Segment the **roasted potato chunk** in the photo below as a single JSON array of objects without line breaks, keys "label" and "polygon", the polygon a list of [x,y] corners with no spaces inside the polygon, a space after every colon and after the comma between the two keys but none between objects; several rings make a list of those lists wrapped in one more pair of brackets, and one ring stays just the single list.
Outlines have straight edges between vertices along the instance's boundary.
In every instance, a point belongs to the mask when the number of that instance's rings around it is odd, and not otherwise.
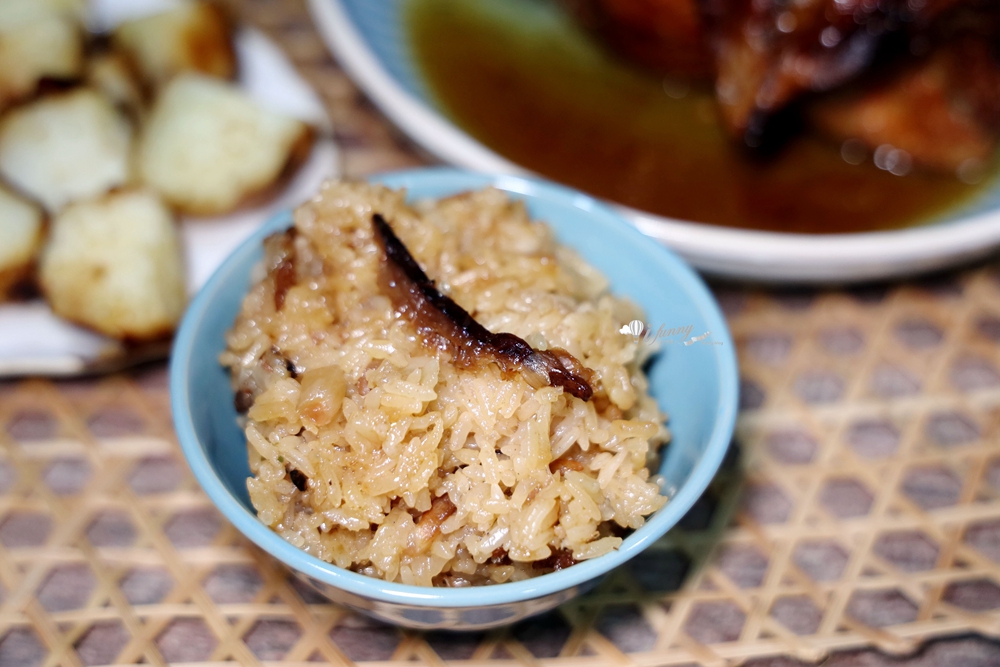
[{"label": "roasted potato chunk", "polygon": [[59,15],[69,17],[81,22],[86,11],[85,0],[3,0],[0,4],[0,33],[24,26],[36,21]]},{"label": "roasted potato chunk", "polygon": [[12,288],[29,275],[36,255],[42,244],[44,228],[44,215],[40,207],[26,201],[0,186],[0,265],[0,300],[6,297]]},{"label": "roasted potato chunk", "polygon": [[144,109],[144,99],[142,91],[128,64],[123,56],[115,52],[110,52],[92,56],[87,64],[86,82],[90,87],[101,92],[118,107],[126,112],[135,120],[141,120]]},{"label": "roasted potato chunk", "polygon": [[138,153],[138,169],[141,179],[180,211],[197,215],[214,215],[230,211],[271,190],[290,169],[308,154],[312,136],[309,126],[301,121],[266,110],[234,85],[200,75],[186,74],[174,79],[164,90],[151,111],[140,141]]},{"label": "roasted potato chunk", "polygon": [[213,5],[201,2],[185,2],[176,9],[124,23],[114,31],[113,40],[114,45],[127,54],[148,85],[155,87],[162,85],[178,73],[193,71],[224,79],[232,78],[236,71],[236,58],[229,24],[222,12]]},{"label": "roasted potato chunk", "polygon": [[82,28],[77,17],[70,13],[52,7],[47,13],[43,2],[34,7],[26,7],[22,12],[0,13],[0,110],[33,94],[43,79],[75,79],[81,75],[84,65]]},{"label": "roasted potato chunk", "polygon": [[107,98],[93,90],[77,89],[70,93],[50,96],[12,111],[0,121],[0,173],[13,185],[41,203],[51,212],[56,212],[68,202],[95,197],[127,182],[130,174],[129,156],[132,132],[130,124]]},{"label": "roasted potato chunk", "polygon": [[12,103],[29,96],[37,89],[40,81],[45,78],[60,79],[73,79],[79,76],[83,67],[83,39],[79,27],[74,21],[62,16],[53,16],[29,24],[12,32],[0,33],[0,108],[5,108]]},{"label": "roasted potato chunk", "polygon": [[49,240],[41,255],[39,271],[41,285],[53,311],[60,316],[115,338],[133,342],[153,340],[173,332],[185,305],[185,288],[182,255],[177,229],[171,212],[151,192],[121,191],[97,199],[71,204],[53,219]]}]

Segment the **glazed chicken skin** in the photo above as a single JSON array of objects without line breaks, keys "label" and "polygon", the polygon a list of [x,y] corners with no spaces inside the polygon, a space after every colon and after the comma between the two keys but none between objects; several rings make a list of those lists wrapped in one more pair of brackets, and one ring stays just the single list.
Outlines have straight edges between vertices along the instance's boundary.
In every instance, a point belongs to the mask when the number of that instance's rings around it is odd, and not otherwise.
[{"label": "glazed chicken skin", "polygon": [[615,52],[629,60],[655,72],[681,79],[710,81],[714,73],[714,62],[708,46],[698,5],[695,0],[561,0],[562,4],[589,30],[595,34]]},{"label": "glazed chicken skin", "polygon": [[735,141],[754,149],[772,142],[776,115],[791,109],[791,115],[809,123],[833,141],[857,141],[870,151],[899,150],[904,172],[911,166],[951,173],[984,165],[1000,144],[1000,0],[562,0],[574,13],[615,52],[660,74],[692,80],[714,80],[721,123]]},{"label": "glazed chicken skin", "polygon": [[978,7],[980,0],[800,0],[698,0],[701,4],[704,22],[716,63],[716,86],[722,118],[731,134],[745,139],[751,147],[759,142],[767,119],[803,94],[832,90],[858,76],[873,62],[884,39],[898,32],[921,33],[941,17],[965,7]]},{"label": "glazed chicken skin", "polygon": [[[942,45],[924,57],[898,65],[854,86],[818,99],[811,105],[808,114],[813,125],[830,138],[839,141],[858,140],[870,151],[891,150],[905,151],[902,159],[931,170],[954,173],[964,180],[973,180],[995,152],[1000,140],[1000,66],[993,52],[993,45],[986,39],[967,36]],[[899,168],[906,172],[906,163]]]}]

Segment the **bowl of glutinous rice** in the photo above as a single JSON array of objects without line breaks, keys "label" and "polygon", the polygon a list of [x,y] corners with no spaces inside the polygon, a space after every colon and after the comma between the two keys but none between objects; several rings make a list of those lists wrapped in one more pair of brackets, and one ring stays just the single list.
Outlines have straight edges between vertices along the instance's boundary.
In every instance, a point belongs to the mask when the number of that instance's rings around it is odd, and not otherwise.
[{"label": "bowl of glutinous rice", "polygon": [[191,304],[177,336],[170,369],[174,421],[186,458],[209,497],[240,531],[331,600],[390,622],[421,628],[475,629],[504,624],[550,609],[595,585],[607,572],[655,543],[689,509],[715,474],[730,441],[736,412],[737,374],[733,345],[717,305],[699,278],[671,252],[643,237],[609,208],[573,190],[526,178],[425,169],[381,175],[366,182],[328,182],[309,203],[273,219],[227,260]]}]

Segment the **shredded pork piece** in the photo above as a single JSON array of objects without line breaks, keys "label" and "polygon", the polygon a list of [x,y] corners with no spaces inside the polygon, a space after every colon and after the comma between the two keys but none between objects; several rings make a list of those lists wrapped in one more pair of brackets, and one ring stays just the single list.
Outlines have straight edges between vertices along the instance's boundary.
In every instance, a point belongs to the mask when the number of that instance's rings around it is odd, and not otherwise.
[{"label": "shredded pork piece", "polygon": [[416,529],[412,537],[409,552],[414,553],[420,553],[424,551],[440,530],[441,526],[457,509],[446,494],[434,499],[430,509],[423,513],[417,522]]},{"label": "shredded pork piece", "polygon": [[543,560],[537,561],[531,565],[536,569],[550,569],[557,571],[570,567],[578,562],[573,556],[571,551],[564,549],[555,549],[549,557]]}]

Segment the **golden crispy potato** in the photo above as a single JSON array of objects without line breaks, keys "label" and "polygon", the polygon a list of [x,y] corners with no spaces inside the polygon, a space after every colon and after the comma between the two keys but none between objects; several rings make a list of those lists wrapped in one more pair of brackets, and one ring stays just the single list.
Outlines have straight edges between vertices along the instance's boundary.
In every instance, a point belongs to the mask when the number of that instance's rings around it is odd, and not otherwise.
[{"label": "golden crispy potato", "polygon": [[229,24],[222,12],[216,6],[201,2],[185,2],[176,9],[124,23],[115,30],[113,36],[114,45],[128,55],[149,86],[161,86],[178,73],[192,71],[226,79],[232,78],[236,71],[236,58]]},{"label": "golden crispy potato", "polygon": [[[84,64],[82,27],[77,17],[68,13],[54,10],[50,13],[35,11],[4,17],[0,10],[0,109],[33,94],[43,79],[74,79],[81,76]],[[44,2],[36,10],[43,9]]]},{"label": "golden crispy potato", "polygon": [[55,314],[115,338],[134,342],[157,339],[172,332],[182,313],[185,303],[185,286],[181,247],[172,213],[151,192],[121,191],[98,199],[70,204],[53,220],[49,240],[41,254],[39,271],[42,288]]},{"label": "golden crispy potato", "polygon": [[30,273],[36,255],[41,246],[44,234],[44,215],[40,207],[28,202],[0,186],[0,265],[0,299],[4,298],[10,290]]},{"label": "golden crispy potato", "polygon": [[52,213],[71,201],[95,197],[127,182],[130,174],[129,156],[132,131],[129,122],[104,95],[89,89],[77,89],[69,93],[50,96],[11,111],[0,122],[0,174],[21,191],[40,202]]},{"label": "golden crispy potato", "polygon": [[57,16],[66,16],[81,22],[86,11],[85,0],[1,0],[0,5],[0,32],[5,32],[16,29],[37,21]]},{"label": "golden crispy potato", "polygon": [[213,215],[230,211],[273,188],[285,174],[308,154],[312,136],[309,126],[301,121],[266,110],[234,85],[200,75],[186,74],[175,79],[166,87],[153,107],[139,143],[137,168],[141,179],[181,211],[198,215]]},{"label": "golden crispy potato", "polygon": [[120,53],[109,52],[92,56],[87,63],[86,82],[90,87],[101,92],[117,106],[125,111],[135,120],[141,120],[144,110],[144,101],[141,88],[126,60]]}]

